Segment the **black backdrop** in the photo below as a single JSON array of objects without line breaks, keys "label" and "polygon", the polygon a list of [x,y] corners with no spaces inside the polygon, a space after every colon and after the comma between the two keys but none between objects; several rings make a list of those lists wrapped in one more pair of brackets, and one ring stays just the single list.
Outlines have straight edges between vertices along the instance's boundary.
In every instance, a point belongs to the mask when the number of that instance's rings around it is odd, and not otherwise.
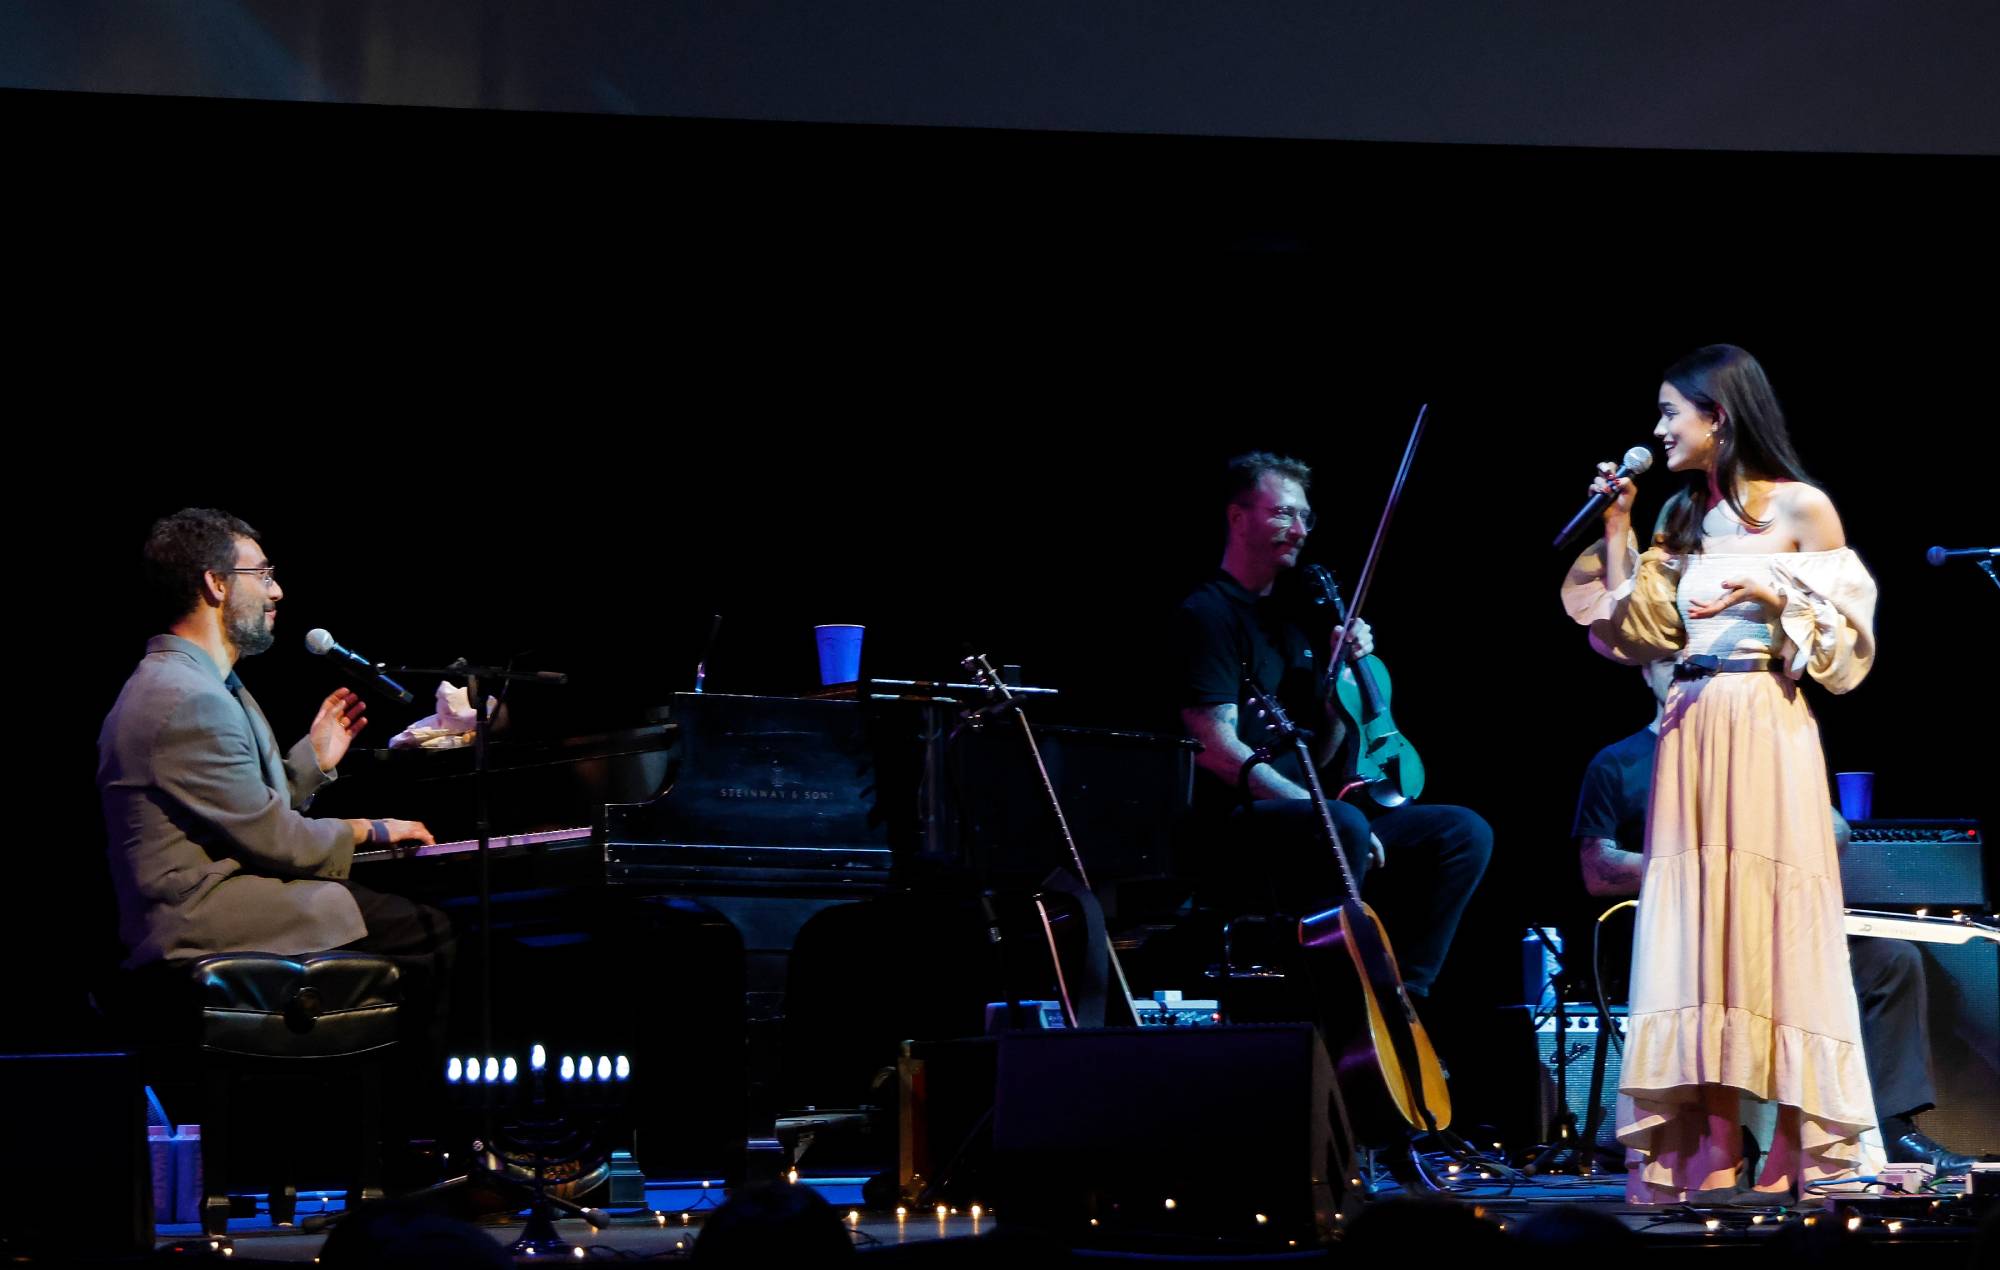
[{"label": "black backdrop", "polygon": [[[1437,798],[1478,807],[1498,828],[1498,855],[1449,974],[1493,1001],[1517,989],[1497,949],[1569,887],[1568,821],[1582,764],[1650,711],[1638,678],[1592,656],[1557,604],[1552,533],[1581,500],[1591,465],[1647,435],[1660,368],[1696,344],[1728,339],[1762,357],[1792,417],[1800,450],[1881,583],[1879,669],[1852,697],[1815,696],[1832,768],[1878,770],[1878,815],[1993,815],[1993,679],[1986,654],[2000,595],[1971,568],[1928,569],[1923,548],[1990,540],[1991,245],[1973,217],[1981,166],[1953,160],[1535,150],[734,125],[360,108],[14,99],[15,116],[79,126],[104,146],[87,198],[48,190],[51,227],[34,267],[63,284],[44,314],[62,351],[25,359],[23,503],[53,508],[55,576],[88,581],[84,601],[28,602],[58,636],[36,646],[24,704],[38,741],[18,759],[50,873],[26,928],[69,948],[100,938],[105,916],[91,768],[96,726],[148,635],[134,595],[137,549],[152,518],[184,505],[223,505],[259,527],[285,584],[278,648],[243,669],[283,736],[295,737],[334,675],[298,645],[314,625],[381,659],[522,660],[572,672],[574,688],[517,705],[578,729],[629,722],[689,684],[712,613],[726,615],[710,689],[786,693],[813,685],[812,623],[864,622],[871,673],[931,675],[970,641],[1065,693],[1051,718],[1170,728],[1169,613],[1220,551],[1210,481],[1224,456],[1259,446],[1312,461],[1322,525],[1310,553],[1353,579],[1419,403],[1432,421],[1367,610]],[[82,1029],[73,978],[55,968],[39,1040]],[[368,738],[379,745],[404,719],[377,705]],[[1670,480],[1653,476],[1639,510],[1647,524]]]}]

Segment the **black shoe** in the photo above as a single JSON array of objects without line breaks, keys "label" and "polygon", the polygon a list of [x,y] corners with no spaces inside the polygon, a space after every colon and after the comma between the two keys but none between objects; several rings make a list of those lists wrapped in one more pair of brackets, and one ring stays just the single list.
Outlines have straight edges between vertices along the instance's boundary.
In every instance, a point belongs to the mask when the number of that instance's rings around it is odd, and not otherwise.
[{"label": "black shoe", "polygon": [[1940,1176],[1967,1172],[1978,1159],[1974,1156],[1955,1153],[1916,1129],[1892,1139],[1886,1145],[1887,1159],[1893,1163],[1926,1163],[1932,1165]]}]

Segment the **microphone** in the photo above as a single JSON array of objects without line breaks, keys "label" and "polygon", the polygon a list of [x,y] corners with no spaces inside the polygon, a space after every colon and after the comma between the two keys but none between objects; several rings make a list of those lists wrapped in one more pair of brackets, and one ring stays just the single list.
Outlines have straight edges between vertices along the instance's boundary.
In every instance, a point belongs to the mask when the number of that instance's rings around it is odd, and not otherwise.
[{"label": "microphone", "polygon": [[325,628],[315,628],[307,633],[304,644],[313,655],[330,656],[345,670],[356,677],[378,685],[403,704],[411,704],[414,699],[410,692],[381,672],[380,666],[361,655],[338,644]]},{"label": "microphone", "polygon": [[1934,566],[1941,566],[1949,560],[1962,558],[1979,559],[1993,559],[2000,558],[2000,547],[1947,549],[1933,545],[1926,553],[1928,563]]},{"label": "microphone", "polygon": [[[1599,514],[1612,500],[1611,496],[1599,492],[1593,495],[1580,511],[1567,523],[1555,538],[1553,546],[1559,548],[1576,534],[1578,530]],[[1614,479],[1622,479],[1644,473],[1653,463],[1652,451],[1643,446],[1634,446],[1626,451],[1621,464],[1614,475]]]}]

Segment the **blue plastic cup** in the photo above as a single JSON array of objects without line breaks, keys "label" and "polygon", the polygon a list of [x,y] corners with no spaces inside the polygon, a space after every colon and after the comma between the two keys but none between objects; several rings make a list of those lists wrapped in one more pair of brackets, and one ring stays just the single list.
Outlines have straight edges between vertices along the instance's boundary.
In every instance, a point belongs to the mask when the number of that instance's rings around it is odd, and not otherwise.
[{"label": "blue plastic cup", "polygon": [[815,627],[822,686],[852,683],[858,681],[864,626],[834,624]]},{"label": "blue plastic cup", "polygon": [[1869,820],[1872,813],[1872,791],[1874,772],[1842,772],[1836,774],[1839,804],[1843,815],[1851,822]]}]

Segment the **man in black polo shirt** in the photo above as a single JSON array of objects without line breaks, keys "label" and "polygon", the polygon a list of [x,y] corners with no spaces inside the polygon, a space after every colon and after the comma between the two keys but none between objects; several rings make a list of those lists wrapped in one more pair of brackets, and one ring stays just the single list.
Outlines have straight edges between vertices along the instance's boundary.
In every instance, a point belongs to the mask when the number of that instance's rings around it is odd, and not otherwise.
[{"label": "man in black polo shirt", "polygon": [[[1346,733],[1323,688],[1326,648],[1317,648],[1272,594],[1278,578],[1295,566],[1314,519],[1307,498],[1311,470],[1297,460],[1259,452],[1230,460],[1224,488],[1228,538],[1220,570],[1185,600],[1178,617],[1184,669],[1180,701],[1185,729],[1203,745],[1196,791],[1197,868],[1211,886],[1301,917],[1344,899],[1340,875],[1304,786],[1305,773],[1295,747],[1276,745],[1244,704],[1250,685],[1281,703],[1295,723],[1314,732],[1314,762],[1324,768],[1336,758]],[[1393,938],[1405,984],[1413,995],[1426,996],[1441,969],[1460,918],[1491,857],[1492,831],[1483,819],[1466,808],[1408,803],[1370,818],[1348,802],[1329,805],[1355,874]],[[1354,646],[1364,654],[1372,649],[1372,633],[1357,621]],[[1250,763],[1260,745],[1271,747],[1270,761]]]},{"label": "man in black polo shirt", "polygon": [[[1890,1161],[1931,1163],[1940,1173],[1964,1172],[1974,1158],[1952,1151],[1917,1129],[1913,1117],[1935,1106],[1936,1089],[1931,1071],[1926,982],[1922,957],[1915,945],[1896,939],[1856,936],[1848,939],[1851,969],[1861,1010],[1861,1034],[1882,1135]],[[1659,731],[1673,678],[1673,661],[1664,659],[1641,667],[1657,704],[1650,725],[1598,752],[1586,770],[1573,829],[1585,886],[1593,897],[1637,896],[1643,878],[1645,829]],[[1836,807],[1833,816],[1837,845],[1845,851],[1850,827]],[[1629,943],[1615,959],[1606,945],[1606,962],[1629,963]]]}]

